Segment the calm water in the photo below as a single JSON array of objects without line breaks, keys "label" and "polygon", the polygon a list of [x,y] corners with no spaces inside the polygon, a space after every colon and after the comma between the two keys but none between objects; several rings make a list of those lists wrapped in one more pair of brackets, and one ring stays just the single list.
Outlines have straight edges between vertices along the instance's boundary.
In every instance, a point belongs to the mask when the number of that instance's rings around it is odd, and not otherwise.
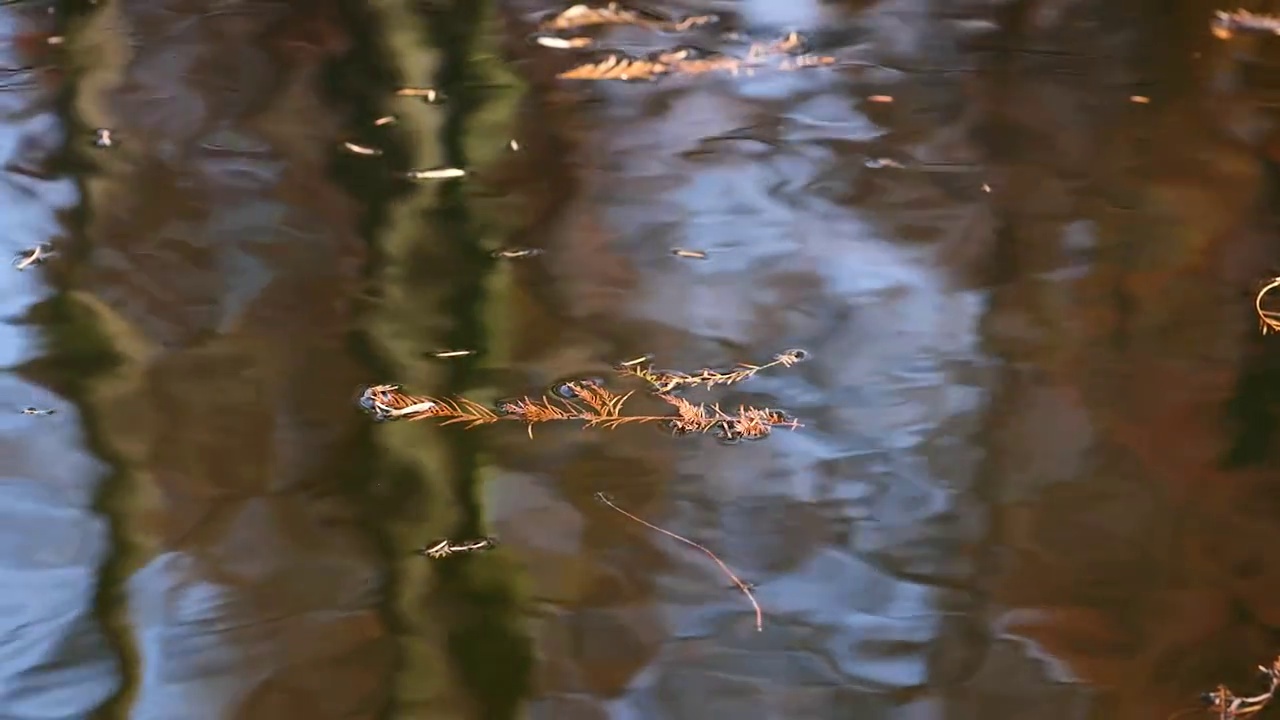
[{"label": "calm water", "polygon": [[[556,81],[555,74],[601,55],[530,43],[547,1],[109,2],[6,3],[0,91],[0,242],[11,254],[47,242],[60,254],[41,266],[0,272],[0,354],[0,718],[552,720],[727,718],[945,720],[1165,718],[1220,681],[1249,686],[1250,669],[1280,649],[1280,569],[1267,550],[1280,542],[1276,439],[1280,345],[1258,336],[1249,292],[1277,259],[1280,145],[1268,43],[1211,39],[1207,3],[1071,2],[700,2],[654,8],[677,16],[716,11],[724,22],[677,35],[627,27],[578,33],[634,55],[686,45],[732,53],[796,30],[838,67],[628,83]],[[353,403],[361,385],[398,381],[414,392],[491,399],[527,393],[645,352],[679,370],[765,359],[791,346],[810,350],[811,361],[713,394],[722,403],[786,407],[806,427],[735,447],[635,426],[612,431],[509,425],[469,431],[430,422],[373,424]],[[710,547],[757,588],[765,629],[757,634],[750,605],[705,557],[592,501],[603,490],[632,512]],[[500,550],[433,561],[412,554],[433,538],[498,535]],[[465,166],[464,181],[406,183],[394,171]],[[499,263],[489,253],[502,245],[543,249],[539,257]],[[438,89],[437,102],[394,95],[402,85]],[[342,153],[344,140],[381,150],[381,156]],[[675,246],[706,251],[705,261],[672,257]],[[459,347],[477,354],[443,361],[430,353]]]}]

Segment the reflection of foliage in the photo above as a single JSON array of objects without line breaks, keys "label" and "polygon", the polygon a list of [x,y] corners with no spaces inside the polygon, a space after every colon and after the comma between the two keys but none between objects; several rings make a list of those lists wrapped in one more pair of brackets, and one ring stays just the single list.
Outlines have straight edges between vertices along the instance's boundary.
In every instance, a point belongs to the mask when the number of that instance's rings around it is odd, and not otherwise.
[{"label": "reflection of foliage", "polygon": [[672,415],[637,415],[624,413],[624,406],[634,393],[619,394],[605,387],[600,381],[587,378],[560,383],[552,389],[551,396],[530,396],[500,401],[494,409],[465,398],[440,398],[405,394],[394,384],[369,387],[361,397],[361,405],[379,420],[420,420],[430,418],[443,419],[444,424],[465,423],[468,428],[510,420],[526,423],[531,438],[533,424],[560,421],[581,421],[588,427],[612,429],[629,424],[662,423],[679,435],[713,432],[724,442],[761,439],[770,435],[774,427],[798,428],[799,424],[785,412],[773,409],[741,406],[732,412],[726,412],[717,404],[696,404],[672,393],[682,386],[727,385],[746,380],[762,370],[777,366],[789,367],[803,360],[808,354],[798,349],[781,353],[765,365],[741,364],[725,371],[706,368],[693,374],[654,370],[648,365],[628,363],[617,366],[618,373],[647,380],[656,398],[675,409]]},{"label": "reflection of foliage", "polygon": [[[383,489],[412,492],[421,500],[404,504],[381,519],[397,555],[404,554],[394,601],[399,620],[402,661],[391,718],[460,716],[471,705],[477,717],[512,718],[527,692],[532,663],[529,642],[521,626],[519,576],[501,553],[469,555],[463,560],[424,564],[413,552],[426,538],[482,536],[475,490],[480,472],[477,445],[462,438],[391,431],[376,434],[388,453],[387,470],[408,471],[406,480],[383,478]],[[482,284],[489,261],[484,247],[499,245],[520,217],[520,208],[496,205],[511,202],[474,192],[480,182],[420,185],[394,201],[375,240],[375,308],[368,319],[372,343],[390,369],[425,386],[440,388],[467,384],[474,360],[462,357],[444,367],[424,360],[423,347],[475,347],[491,351],[481,337],[480,312],[493,288]],[[378,36],[394,67],[394,78],[376,115],[395,115],[394,133],[410,147],[405,166],[419,168],[485,168],[511,155],[508,148],[523,87],[497,59],[498,32],[491,2],[465,2],[424,12],[416,0],[382,0],[368,4],[378,19]],[[394,96],[394,86],[439,89],[429,97]]]},{"label": "reflection of foliage", "polygon": [[95,603],[95,613],[114,654],[120,657],[119,668],[123,676],[120,689],[100,710],[103,717],[121,716],[135,702],[143,662],[125,594],[121,591],[154,551],[149,537],[135,531],[135,520],[145,512],[148,499],[136,483],[133,467],[139,458],[128,450],[137,446],[131,424],[110,412],[136,387],[138,366],[133,360],[146,351],[144,342],[122,317],[88,294],[62,293],[34,307],[27,321],[44,329],[42,354],[17,369],[19,373],[49,387],[76,405],[80,415],[87,448],[110,468],[97,489],[94,508],[107,519],[111,551],[100,568]]}]

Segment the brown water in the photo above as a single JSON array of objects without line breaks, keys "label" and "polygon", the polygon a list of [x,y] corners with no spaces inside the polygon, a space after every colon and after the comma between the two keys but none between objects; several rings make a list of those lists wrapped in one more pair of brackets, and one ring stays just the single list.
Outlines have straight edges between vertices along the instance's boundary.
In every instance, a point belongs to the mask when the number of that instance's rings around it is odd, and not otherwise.
[{"label": "brown water", "polygon": [[[115,2],[7,3],[0,101],[0,241],[13,253],[47,241],[61,254],[40,267],[4,272],[0,560],[0,719],[374,718],[453,720],[1164,718],[1221,680],[1241,685],[1280,648],[1280,578],[1266,550],[1280,540],[1276,480],[1277,340],[1258,336],[1249,292],[1277,258],[1274,42],[1212,40],[1207,3],[1072,2],[690,2],[656,9],[678,15],[717,11],[725,22],[676,37],[625,27],[586,34],[636,54],[685,44],[729,52],[797,30],[840,67],[662,79],[652,83],[566,83],[553,75],[597,55],[542,48],[527,38],[552,6],[543,2]],[[733,448],[648,428],[500,427],[468,431],[429,422],[373,424],[354,405],[359,386],[393,380],[416,392],[490,399],[525,393],[648,351],[678,370],[764,359],[790,346],[810,350],[813,360],[716,393],[718,400],[788,408],[806,427]],[[600,490],[636,514],[710,547],[757,588],[765,629],[757,634],[750,606],[704,556],[591,501]],[[499,536],[498,551],[431,562],[411,552],[436,537]],[[394,170],[466,166],[464,181],[405,184]],[[545,250],[537,258],[495,263],[489,251],[508,244]],[[441,89],[444,103],[394,96],[401,85]],[[341,153],[344,139],[384,150],[376,158]],[[673,246],[707,251],[706,261],[671,257]],[[478,349],[475,356],[440,361],[440,348]],[[110,128],[112,147],[94,147],[94,128]]]}]

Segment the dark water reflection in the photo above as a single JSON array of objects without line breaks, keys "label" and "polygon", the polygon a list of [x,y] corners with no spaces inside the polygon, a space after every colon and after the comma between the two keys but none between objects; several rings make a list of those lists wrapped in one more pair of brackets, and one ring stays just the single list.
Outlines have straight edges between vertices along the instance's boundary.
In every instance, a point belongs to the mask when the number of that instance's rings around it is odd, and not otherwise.
[{"label": "dark water reflection", "polygon": [[[1275,154],[1264,44],[1208,45],[1206,4],[1180,3],[1161,13],[1135,3],[902,4],[858,10],[822,3],[687,4],[681,12],[720,11],[734,28],[770,37],[792,28],[811,34],[821,52],[882,66],[571,87],[552,78],[575,58],[526,41],[546,3],[223,3],[214,9],[123,0],[65,16],[37,2],[4,5],[2,225],[11,253],[48,241],[62,253],[53,263],[5,277],[4,512],[0,717],[208,718],[1159,718],[1275,653],[1280,591],[1264,550],[1275,542],[1276,347],[1258,337],[1243,290],[1275,260]],[[391,379],[421,392],[489,399],[527,392],[647,351],[683,370],[760,358],[799,345],[815,359],[717,394],[722,401],[787,407],[806,428],[735,448],[643,429],[461,429],[414,422],[371,426],[351,403],[358,385]],[[590,498],[602,489],[631,511],[711,547],[758,588],[766,630],[756,634],[749,605],[699,553],[638,527]],[[499,535],[498,552],[429,563],[410,552],[432,538]],[[620,28],[593,35],[636,53],[686,42],[729,48],[710,30],[677,39]],[[466,182],[401,185],[390,169],[466,166]],[[511,244],[546,250],[534,260],[496,264],[488,251]],[[446,104],[393,96],[399,85],[441,88]],[[343,139],[384,149],[382,157],[340,156]],[[429,353],[462,346],[480,354],[445,362]],[[673,246],[707,250],[706,262],[671,257]],[[117,147],[92,147],[96,127],[112,128]]]}]

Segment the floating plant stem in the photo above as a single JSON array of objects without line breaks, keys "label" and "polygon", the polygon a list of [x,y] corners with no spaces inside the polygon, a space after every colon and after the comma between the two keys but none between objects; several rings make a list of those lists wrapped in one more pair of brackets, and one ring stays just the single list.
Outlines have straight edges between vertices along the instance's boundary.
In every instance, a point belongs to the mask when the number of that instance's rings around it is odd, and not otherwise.
[{"label": "floating plant stem", "polygon": [[588,47],[592,45],[592,39],[584,37],[576,37],[564,38],[552,35],[539,35],[534,40],[535,43],[544,47],[556,49],[578,49]]},{"label": "floating plant stem", "polygon": [[395,92],[396,96],[421,98],[429,103],[435,103],[445,100],[444,94],[433,88],[404,87],[399,89]]},{"label": "floating plant stem", "polygon": [[375,147],[363,145],[348,141],[344,141],[341,145],[348,153],[366,156],[381,156],[383,153],[381,149]]},{"label": "floating plant stem", "polygon": [[518,259],[535,257],[541,255],[544,251],[538,248],[502,248],[492,252],[491,257],[498,259]]},{"label": "floating plant stem", "polygon": [[464,177],[467,174],[465,170],[460,168],[447,167],[445,168],[421,169],[410,170],[402,173],[403,177],[412,180],[427,180],[448,179]]},{"label": "floating plant stem", "polygon": [[1267,334],[1273,332],[1280,333],[1280,311],[1264,309],[1263,304],[1264,296],[1280,287],[1280,276],[1272,279],[1257,292],[1255,299],[1255,308],[1260,320],[1262,334]]},{"label": "floating plant stem", "polygon": [[417,554],[433,559],[440,559],[454,554],[484,551],[492,549],[497,546],[497,539],[492,537],[485,537],[462,541],[452,541],[448,539],[439,539],[417,550]]},{"label": "floating plant stem", "polygon": [[606,494],[602,492],[596,492],[594,498],[633,521],[659,533],[695,548],[703,553],[715,562],[723,572],[743,593],[753,606],[755,613],[755,623],[757,631],[763,631],[763,613],[752,591],[753,586],[743,581],[712,551],[700,544],[673,532],[660,527],[643,519],[620,507]]},{"label": "floating plant stem", "polygon": [[58,253],[49,244],[41,244],[17,254],[12,261],[12,266],[19,271],[23,271],[30,267],[42,264],[49,258],[57,257]]}]

